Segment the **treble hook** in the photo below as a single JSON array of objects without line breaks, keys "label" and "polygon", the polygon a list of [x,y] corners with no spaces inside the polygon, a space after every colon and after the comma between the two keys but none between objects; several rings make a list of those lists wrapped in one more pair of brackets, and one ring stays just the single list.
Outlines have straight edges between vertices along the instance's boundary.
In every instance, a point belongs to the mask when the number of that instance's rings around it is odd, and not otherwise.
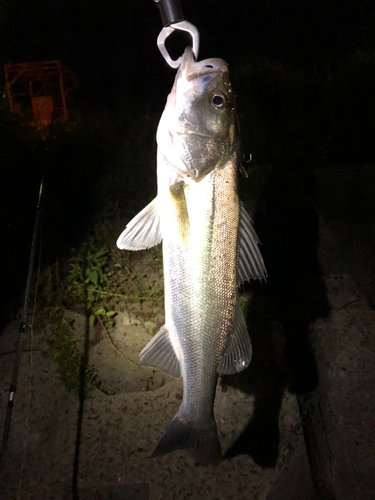
[{"label": "treble hook", "polygon": [[170,56],[165,46],[165,40],[171,35],[174,30],[181,31],[189,33],[192,39],[192,49],[195,57],[197,60],[199,49],[199,33],[196,27],[192,24],[185,20],[180,4],[179,0],[154,0],[159,8],[162,19],[163,25],[164,26],[159,35],[157,41],[157,45],[166,62],[173,68],[178,68],[181,62],[181,57],[174,61]]}]

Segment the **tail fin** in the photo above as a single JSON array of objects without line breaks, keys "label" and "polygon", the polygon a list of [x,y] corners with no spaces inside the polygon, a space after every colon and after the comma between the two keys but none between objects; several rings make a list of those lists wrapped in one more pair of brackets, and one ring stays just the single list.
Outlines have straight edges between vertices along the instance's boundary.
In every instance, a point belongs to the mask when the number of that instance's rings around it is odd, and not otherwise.
[{"label": "tail fin", "polygon": [[183,449],[189,453],[200,465],[206,465],[216,463],[221,459],[221,449],[217,431],[216,423],[213,415],[211,420],[206,427],[198,428],[194,427],[183,415],[181,407],[158,442],[151,456],[158,456],[176,450]]}]

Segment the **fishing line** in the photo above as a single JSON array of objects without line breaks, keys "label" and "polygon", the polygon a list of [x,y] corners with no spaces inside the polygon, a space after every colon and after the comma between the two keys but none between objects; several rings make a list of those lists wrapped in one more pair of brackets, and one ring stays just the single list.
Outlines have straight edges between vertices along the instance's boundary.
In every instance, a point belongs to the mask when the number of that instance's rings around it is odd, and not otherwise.
[{"label": "fishing line", "polygon": [[10,431],[10,427],[14,402],[14,397],[16,392],[21,358],[23,334],[27,325],[26,324],[26,318],[30,292],[35,256],[40,224],[41,212],[41,204],[43,189],[43,175],[42,177],[39,190],[39,192],[34,227],[30,253],[28,270],[24,300],[22,312],[21,321],[19,325],[16,346],[16,353],[14,361],[11,381],[9,389],[8,401],[2,441],[0,455],[0,468],[4,467],[7,448]]}]

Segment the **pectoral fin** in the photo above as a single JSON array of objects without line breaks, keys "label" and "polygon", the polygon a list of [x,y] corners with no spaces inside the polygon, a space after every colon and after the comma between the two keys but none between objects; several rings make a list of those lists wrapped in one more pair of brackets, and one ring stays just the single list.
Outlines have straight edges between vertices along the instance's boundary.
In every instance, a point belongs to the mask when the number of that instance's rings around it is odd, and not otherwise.
[{"label": "pectoral fin", "polygon": [[144,209],[129,222],[126,227],[117,240],[117,245],[119,249],[134,250],[142,250],[156,245],[160,243],[162,238],[160,219],[157,208],[157,197],[150,203]]},{"label": "pectoral fin", "polygon": [[178,378],[181,376],[180,364],[173,348],[167,328],[164,325],[145,347],[140,354],[140,363],[142,366],[146,366],[162,370],[171,377]]},{"label": "pectoral fin", "polygon": [[179,241],[183,249],[186,250],[189,238],[190,227],[188,214],[185,193],[185,187],[183,182],[178,182],[169,188],[171,196],[175,219],[177,227],[177,233]]},{"label": "pectoral fin", "polygon": [[239,298],[237,298],[236,310],[235,311],[234,325],[227,344],[226,349],[221,358],[217,371],[220,375],[237,373],[248,367],[250,363],[252,355],[252,348],[245,320],[241,310]]},{"label": "pectoral fin", "polygon": [[260,242],[252,224],[252,221],[243,203],[241,201],[240,206],[239,237],[239,252],[238,275],[238,285],[251,279],[266,279],[267,273],[263,259],[260,251],[258,245]]}]

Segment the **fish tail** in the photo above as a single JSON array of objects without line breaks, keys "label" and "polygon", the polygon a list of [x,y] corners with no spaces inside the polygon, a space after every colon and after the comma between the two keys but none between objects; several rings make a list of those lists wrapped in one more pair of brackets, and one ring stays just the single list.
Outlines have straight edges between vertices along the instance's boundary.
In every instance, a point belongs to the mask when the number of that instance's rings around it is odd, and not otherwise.
[{"label": "fish tail", "polygon": [[182,449],[189,453],[193,458],[197,462],[201,465],[206,465],[216,463],[221,459],[221,449],[216,424],[213,413],[211,420],[203,427],[196,427],[184,417],[183,412],[180,408],[163,435],[158,442],[151,456],[158,456],[173,451]]}]

